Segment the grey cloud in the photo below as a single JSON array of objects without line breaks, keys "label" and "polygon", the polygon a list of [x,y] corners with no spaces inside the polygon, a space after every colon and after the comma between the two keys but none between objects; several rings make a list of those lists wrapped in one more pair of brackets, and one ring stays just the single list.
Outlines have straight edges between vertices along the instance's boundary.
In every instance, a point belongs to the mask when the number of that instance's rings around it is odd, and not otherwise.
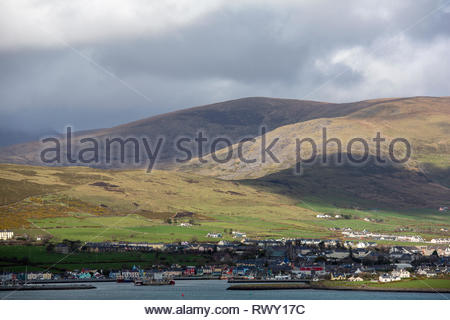
[{"label": "grey cloud", "polygon": [[[72,124],[78,129],[107,127],[180,108],[247,96],[266,96],[315,99],[329,101],[348,101],[396,95],[449,95],[449,85],[443,79],[450,77],[450,69],[446,63],[432,60],[443,55],[449,49],[450,15],[444,9],[422,18],[442,2],[436,1],[397,2],[393,5],[383,1],[374,9],[368,1],[322,1],[308,3],[274,2],[264,6],[252,1],[241,6],[224,6],[179,27],[158,32],[129,35],[93,42],[76,44],[76,48],[119,77],[120,81],[104,72],[69,48],[47,47],[0,51],[0,125],[4,128],[12,127],[19,130],[62,130],[65,125]],[[351,58],[333,62],[336,53],[360,47],[362,65],[354,67]],[[380,51],[378,47],[400,31],[406,29],[401,41],[394,41]],[[121,81],[150,98],[149,102],[125,86]],[[404,55],[404,61],[396,63],[398,54]],[[384,67],[383,72],[375,70],[378,64]],[[400,68],[409,76],[405,79],[400,73]],[[408,55],[411,50],[418,55]]]}]

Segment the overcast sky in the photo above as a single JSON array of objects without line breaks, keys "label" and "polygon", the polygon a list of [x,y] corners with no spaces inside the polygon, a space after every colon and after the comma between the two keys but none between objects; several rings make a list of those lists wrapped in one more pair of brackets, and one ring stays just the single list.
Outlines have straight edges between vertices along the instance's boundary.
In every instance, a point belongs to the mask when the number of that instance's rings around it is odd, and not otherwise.
[{"label": "overcast sky", "polygon": [[68,123],[79,129],[108,127],[157,114],[187,107],[250,96],[264,96],[341,102],[383,97],[415,96],[419,95],[450,96],[450,2],[441,0],[381,1],[300,1],[194,0],[190,1],[136,0],[119,1],[107,0],[0,0],[0,129],[35,130],[62,130]]}]

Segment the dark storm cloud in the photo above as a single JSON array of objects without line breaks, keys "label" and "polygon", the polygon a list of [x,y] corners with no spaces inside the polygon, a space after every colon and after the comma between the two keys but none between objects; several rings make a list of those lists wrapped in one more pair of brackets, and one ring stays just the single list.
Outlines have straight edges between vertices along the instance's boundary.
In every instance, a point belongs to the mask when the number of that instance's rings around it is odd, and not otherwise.
[{"label": "dark storm cloud", "polygon": [[314,16],[314,11],[298,8],[294,11],[290,10],[266,10],[258,8],[247,9],[237,12],[224,11],[207,17],[187,27],[170,34],[165,34],[159,37],[152,36],[135,38],[98,47],[96,51],[96,59],[111,68],[120,75],[127,76],[134,74],[147,74],[181,78],[197,78],[218,77],[253,83],[278,81],[293,82],[304,67],[310,64],[314,59],[333,48],[358,44],[363,39],[374,36],[379,28],[379,22],[364,23],[363,19],[357,18],[343,22],[342,17],[346,9],[338,7],[333,9],[330,13]]},{"label": "dark storm cloud", "polygon": [[338,101],[348,101],[396,95],[448,95],[450,70],[446,57],[450,47],[450,9],[435,10],[443,1],[400,1],[396,2],[324,1],[301,3],[286,1],[270,1],[262,5],[256,1],[244,1],[242,5],[221,3],[171,27],[137,27],[118,34],[111,20],[111,33],[99,19],[98,31],[90,25],[75,32],[70,24],[60,26],[67,36],[68,47],[53,41],[51,36],[42,40],[42,45],[34,38],[17,35],[17,39],[0,33],[9,46],[0,50],[0,126],[26,131],[54,129],[61,130],[69,123],[80,129],[107,127],[179,108],[248,96],[268,96]]}]

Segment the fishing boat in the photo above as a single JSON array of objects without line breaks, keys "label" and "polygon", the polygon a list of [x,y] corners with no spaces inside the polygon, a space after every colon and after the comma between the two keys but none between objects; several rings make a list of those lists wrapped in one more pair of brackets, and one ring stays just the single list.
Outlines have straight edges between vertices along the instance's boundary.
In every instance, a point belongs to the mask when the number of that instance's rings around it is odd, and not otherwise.
[{"label": "fishing boat", "polygon": [[135,286],[144,286],[149,285],[153,286],[164,285],[175,285],[175,281],[172,279],[162,279],[158,280],[146,278],[142,278],[140,279],[136,279],[134,282]]},{"label": "fishing boat", "polygon": [[133,280],[128,278],[125,278],[121,275],[120,275],[116,277],[116,282],[119,283],[126,283],[133,282]]}]

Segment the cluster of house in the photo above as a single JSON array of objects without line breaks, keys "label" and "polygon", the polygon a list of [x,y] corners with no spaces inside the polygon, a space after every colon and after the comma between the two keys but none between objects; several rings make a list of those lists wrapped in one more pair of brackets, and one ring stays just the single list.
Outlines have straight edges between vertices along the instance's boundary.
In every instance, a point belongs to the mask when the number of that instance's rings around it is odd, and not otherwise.
[{"label": "cluster of house", "polygon": [[232,237],[236,239],[239,238],[245,238],[248,236],[245,233],[237,231],[232,231]]},{"label": "cluster of house", "polygon": [[388,282],[399,281],[406,278],[410,278],[411,276],[410,272],[402,269],[403,270],[395,270],[390,273],[385,273],[380,275],[378,279],[379,282]]},{"label": "cluster of house", "polygon": [[101,271],[93,270],[84,270],[79,271],[70,271],[63,274],[54,274],[50,272],[46,271],[40,272],[12,273],[12,272],[0,274],[0,283],[5,283],[17,281],[26,282],[47,281],[65,279],[76,279],[80,280],[97,278],[98,279],[105,278]]},{"label": "cluster of house", "polygon": [[436,239],[431,239],[430,243],[443,244],[450,243],[450,238],[440,238]]},{"label": "cluster of house", "polygon": [[342,215],[338,214],[333,215],[325,214],[318,214],[317,213],[316,218],[323,219],[331,219],[329,218],[341,219],[342,217]]},{"label": "cluster of house", "polygon": [[[279,275],[288,275],[292,277],[320,277],[343,278],[353,281],[359,281],[362,273],[374,276],[388,274],[393,270],[407,270],[423,276],[433,276],[447,273],[447,266],[450,266],[450,246],[437,245],[380,247],[374,242],[309,239],[288,239],[257,240],[242,237],[241,241],[229,241],[221,240],[216,243],[192,243],[186,242],[166,244],[162,243],[93,242],[84,244],[80,250],[88,252],[125,252],[130,251],[203,254],[208,254],[211,260],[211,265],[199,267],[193,266],[155,266],[160,272],[164,272],[166,276],[176,277],[181,276],[239,276],[264,278]],[[87,270],[70,275],[77,278],[95,276],[95,272]],[[119,273],[124,277],[130,277],[140,271],[136,270],[115,271],[107,276]],[[60,252],[68,252],[68,247],[63,244],[58,244],[53,250]],[[101,271],[97,276],[104,275]],[[396,277],[395,271],[391,276]]]},{"label": "cluster of house", "polygon": [[[245,233],[237,231],[232,231],[232,236],[234,239],[241,238],[245,238],[248,236]],[[206,236],[206,237],[211,238],[221,238],[224,236],[220,233],[208,233]]]},{"label": "cluster of house", "polygon": [[[138,265],[130,270],[103,271],[84,269],[80,271],[69,271],[61,277],[82,279],[95,277],[118,278],[132,278],[144,273],[161,273],[166,277],[189,277],[193,276],[220,277],[272,278],[279,277],[304,278],[328,278],[338,280],[360,281],[368,278],[384,282],[406,277],[409,272],[415,275],[431,277],[445,275],[450,272],[450,245],[440,244],[413,246],[379,246],[374,242],[312,239],[274,239],[264,240],[250,239],[239,234],[241,241],[227,241],[222,239],[213,243],[192,243],[188,242],[170,243],[89,242],[82,245],[78,250],[86,252],[127,252],[131,251],[148,252],[158,252],[182,254],[201,254],[207,256],[209,263],[203,266],[155,265],[149,270],[142,270]],[[33,273],[14,275],[15,279],[32,280],[45,280],[56,276],[48,273]],[[66,254],[72,249],[64,242],[52,247],[56,252]],[[1,275],[0,279],[12,279],[13,273]]]},{"label": "cluster of house", "polygon": [[[243,236],[240,241],[229,241],[223,240],[213,243],[199,243],[186,241],[178,243],[156,243],[138,242],[134,243],[126,242],[90,242],[83,244],[81,250],[89,252],[115,252],[138,251],[185,252],[213,253],[217,252],[228,253],[235,258],[248,252],[265,251],[265,254],[271,254],[276,253],[280,256],[299,257],[307,257],[311,260],[319,257],[323,257],[333,259],[342,259],[351,256],[358,259],[365,258],[372,256],[376,260],[379,256],[389,259],[401,259],[407,262],[413,261],[415,257],[422,256],[430,256],[434,251],[441,257],[450,257],[450,246],[440,245],[439,244],[418,246],[391,246],[388,252],[383,251],[382,248],[378,248],[376,242],[360,241],[344,241],[332,239],[327,240],[315,239],[280,239],[260,240],[250,239]],[[54,251],[61,253],[68,253],[70,249],[67,245],[61,243],[56,245]]]},{"label": "cluster of house", "polygon": [[444,274],[450,272],[450,268],[440,267],[435,268],[427,266],[422,266],[418,268],[417,267],[416,274],[420,276],[435,277],[441,274]]},{"label": "cluster of house", "polygon": [[[338,214],[318,214],[317,213],[316,218],[323,219],[339,219],[348,218],[349,216]],[[375,219],[367,217],[366,217],[362,219],[367,222],[382,222],[382,220],[380,219]]]},{"label": "cluster of house", "polygon": [[367,222],[381,222],[384,220],[380,219],[376,219],[367,217],[366,216],[363,220]]},{"label": "cluster of house", "polygon": [[45,272],[40,272],[18,273],[6,273],[0,274],[0,282],[4,282],[16,280],[29,281],[37,281],[52,280],[53,278],[53,274],[49,272],[43,271]]},{"label": "cluster of house", "polygon": [[18,241],[16,240],[23,241],[43,241],[47,240],[51,238],[51,236],[47,234],[46,235],[38,234],[31,235],[24,233],[26,234],[20,233],[22,234],[15,234],[14,231],[10,230],[5,230],[1,231],[0,229],[0,241]]},{"label": "cluster of house", "polygon": [[108,278],[113,279],[135,279],[145,277],[149,277],[158,279],[171,278],[196,277],[208,277],[219,278],[225,275],[232,275],[232,268],[228,266],[218,265],[194,266],[187,266],[173,265],[169,268],[161,268],[161,267],[150,269],[142,269],[139,267],[135,266],[130,270],[115,270],[108,273]]},{"label": "cluster of house", "polygon": [[[53,274],[49,272],[15,273],[6,273],[0,274],[0,284],[15,281],[35,281],[68,279],[85,280],[100,279],[123,280],[131,280],[150,277],[156,279],[182,279],[196,277],[223,279],[235,278],[256,279],[273,279],[277,280],[298,279],[310,279],[317,280],[324,279],[354,281],[362,281],[370,279],[371,281],[386,282],[398,281],[413,276],[413,272],[407,270],[403,264],[394,264],[389,272],[387,267],[380,268],[375,266],[370,267],[355,263],[339,265],[330,265],[323,263],[308,264],[303,262],[295,262],[283,260],[276,263],[272,262],[268,264],[264,259],[250,259],[239,261],[232,265],[227,264],[196,266],[187,266],[173,265],[169,267],[165,266],[154,266],[148,270],[135,265],[131,269],[113,270],[107,271],[92,269],[87,269],[68,271],[63,274]],[[427,265],[414,269],[411,265],[409,270],[414,270],[414,275],[418,276],[435,277],[450,274],[450,267],[439,267]]]},{"label": "cluster of house", "polygon": [[341,231],[342,234],[347,237],[352,238],[360,238],[358,239],[366,238],[370,238],[374,240],[385,240],[403,242],[425,242],[425,241],[421,236],[415,235],[390,235],[370,232],[366,230],[361,231],[345,230],[346,231]]},{"label": "cluster of house", "polygon": [[94,269],[94,270],[87,269],[83,269],[79,271],[77,270],[73,271],[69,271],[64,274],[64,278],[67,279],[80,279],[78,280],[85,279],[98,279],[105,278],[104,273],[103,275],[103,270],[98,270]]}]

